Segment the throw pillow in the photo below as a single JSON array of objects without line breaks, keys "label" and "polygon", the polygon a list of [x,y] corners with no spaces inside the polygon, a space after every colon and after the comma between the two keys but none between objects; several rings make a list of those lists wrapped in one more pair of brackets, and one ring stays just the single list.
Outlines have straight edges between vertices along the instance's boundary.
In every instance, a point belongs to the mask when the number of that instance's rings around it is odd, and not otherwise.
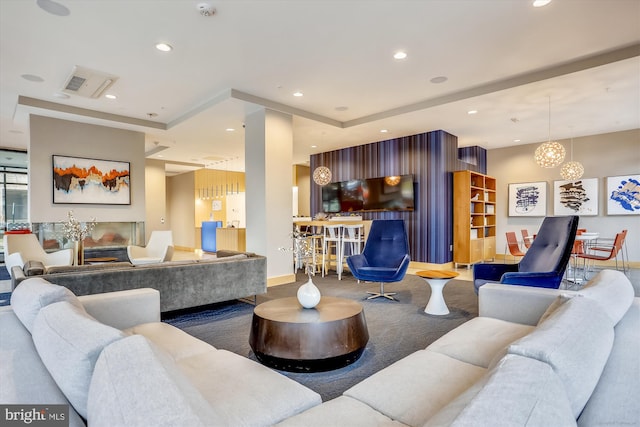
[{"label": "throw pillow", "polygon": [[79,414],[87,419],[87,399],[91,379],[96,361],[105,346],[126,336],[119,330],[99,322],[89,315],[82,309],[64,301],[49,305],[41,310],[35,320],[32,335],[34,344],[42,361],[58,386]]},{"label": "throw pillow", "polygon": [[23,281],[13,290],[11,297],[11,305],[14,312],[28,331],[32,332],[34,320],[42,308],[54,303],[62,301],[66,301],[81,309],[82,305],[76,296],[67,288],[53,284],[41,278],[31,278]]},{"label": "throw pillow", "polygon": [[201,394],[180,371],[172,357],[140,335],[132,335],[105,348],[97,362],[89,390],[88,405],[89,410],[88,425],[93,427],[130,426],[152,426],[156,427],[229,425],[228,421],[217,415]]},{"label": "throw pillow", "polygon": [[23,268],[23,271],[26,277],[27,276],[43,275],[45,271],[45,267],[43,263],[39,261],[38,261],[31,260],[26,262]]},{"label": "throw pillow", "polygon": [[572,298],[580,295],[575,294],[571,294],[561,293],[549,306],[538,321],[538,325],[544,321],[548,318],[561,306]]}]

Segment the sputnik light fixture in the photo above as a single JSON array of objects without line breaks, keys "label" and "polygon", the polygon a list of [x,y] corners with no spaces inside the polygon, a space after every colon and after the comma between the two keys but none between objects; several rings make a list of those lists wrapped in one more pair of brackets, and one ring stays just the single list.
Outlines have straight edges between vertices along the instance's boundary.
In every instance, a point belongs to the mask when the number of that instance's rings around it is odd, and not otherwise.
[{"label": "sputnik light fixture", "polygon": [[560,173],[562,178],[566,180],[576,180],[582,177],[584,173],[584,169],[583,165],[579,162],[573,161],[573,136],[571,139],[571,146],[570,161],[562,165]]},{"label": "sputnik light fixture", "polygon": [[553,168],[561,164],[564,160],[566,153],[564,146],[556,141],[551,141],[551,106],[550,95],[549,97],[549,136],[548,141],[540,145],[535,151],[534,157],[537,164],[542,167],[547,168]]}]

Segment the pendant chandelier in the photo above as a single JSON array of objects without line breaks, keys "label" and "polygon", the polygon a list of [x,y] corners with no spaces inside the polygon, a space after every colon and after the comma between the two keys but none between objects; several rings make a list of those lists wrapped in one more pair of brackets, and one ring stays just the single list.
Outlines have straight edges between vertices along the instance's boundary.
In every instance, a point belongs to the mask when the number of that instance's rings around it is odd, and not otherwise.
[{"label": "pendant chandelier", "polygon": [[564,146],[557,142],[551,140],[551,107],[550,96],[549,98],[549,137],[548,142],[541,144],[535,151],[534,157],[537,164],[542,167],[547,168],[552,168],[561,164],[564,160],[566,152]]},{"label": "pendant chandelier", "polygon": [[313,179],[315,183],[321,186],[327,185],[331,180],[332,175],[330,169],[324,166],[320,166],[315,169],[313,173]]},{"label": "pendant chandelier", "polygon": [[576,180],[582,177],[584,173],[584,168],[580,162],[573,161],[573,137],[571,140],[571,161],[566,163],[562,165],[560,173],[562,178],[566,180]]}]

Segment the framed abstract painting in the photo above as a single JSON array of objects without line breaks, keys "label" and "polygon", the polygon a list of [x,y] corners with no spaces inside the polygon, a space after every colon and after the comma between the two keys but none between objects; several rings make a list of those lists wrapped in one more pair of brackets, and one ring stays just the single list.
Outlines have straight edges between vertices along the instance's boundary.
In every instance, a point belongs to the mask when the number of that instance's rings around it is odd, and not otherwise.
[{"label": "framed abstract painting", "polygon": [[546,216],[547,182],[531,182],[529,183],[513,183],[508,185],[509,209],[509,216]]},{"label": "framed abstract painting", "polygon": [[607,202],[607,215],[640,215],[640,174],[636,175],[627,175],[607,177],[607,190],[606,194]]},{"label": "framed abstract painting", "polygon": [[554,215],[570,215],[593,216],[598,215],[598,178],[591,178],[589,179],[554,181]]},{"label": "framed abstract painting", "polygon": [[125,162],[53,155],[52,159],[53,185],[53,204],[93,204],[130,205],[130,162]]}]

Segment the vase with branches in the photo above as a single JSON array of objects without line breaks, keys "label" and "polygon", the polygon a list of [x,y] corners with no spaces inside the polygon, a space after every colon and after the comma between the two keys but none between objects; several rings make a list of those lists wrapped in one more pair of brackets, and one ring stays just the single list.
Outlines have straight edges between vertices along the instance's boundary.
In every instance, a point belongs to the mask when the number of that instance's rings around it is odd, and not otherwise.
[{"label": "vase with branches", "polygon": [[314,308],[320,302],[321,296],[319,289],[315,285],[312,280],[312,276],[315,275],[315,266],[313,262],[314,256],[314,247],[310,242],[308,236],[297,229],[292,233],[293,245],[293,249],[288,249],[281,248],[279,249],[293,252],[296,260],[301,259],[304,266],[305,271],[308,277],[308,281],[299,288],[297,292],[297,298],[300,304],[305,308]]},{"label": "vase with branches", "polygon": [[68,211],[68,220],[62,224],[63,231],[65,238],[73,243],[74,260],[73,261],[74,265],[82,265],[84,261],[84,239],[92,233],[96,225],[96,218],[92,218],[90,222],[82,223],[75,218],[73,211]]}]

